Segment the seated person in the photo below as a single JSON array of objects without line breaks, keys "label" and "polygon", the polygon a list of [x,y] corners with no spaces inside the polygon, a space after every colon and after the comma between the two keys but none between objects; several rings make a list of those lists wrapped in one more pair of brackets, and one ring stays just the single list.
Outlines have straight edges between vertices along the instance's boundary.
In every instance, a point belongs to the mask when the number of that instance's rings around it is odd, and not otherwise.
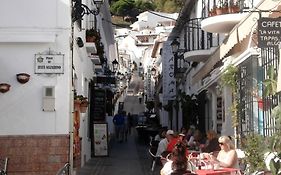
[{"label": "seated person", "polygon": [[155,141],[160,141],[165,138],[166,134],[166,131],[168,130],[162,129],[161,128],[159,132],[154,138]]},{"label": "seated person", "polygon": [[220,150],[219,142],[218,141],[217,134],[214,130],[211,130],[207,131],[207,140],[206,144],[201,147],[202,152],[210,153],[212,152],[214,156],[218,156],[217,155]]},{"label": "seated person", "polygon": [[171,159],[169,160],[168,161],[161,170],[160,173],[162,175],[179,175],[188,174],[192,173],[187,169],[188,165],[187,167],[186,149],[186,145],[183,142],[179,141],[175,146],[171,154]]},{"label": "seated person", "polygon": [[200,129],[199,131],[198,129],[194,131],[194,135],[190,137],[189,141],[188,142],[188,146],[194,149],[199,149],[199,147],[201,144],[205,144],[205,140],[202,135],[200,131]]},{"label": "seated person", "polygon": [[161,140],[158,145],[158,147],[157,151],[156,156],[161,156],[163,153],[164,152],[166,151],[169,141],[173,138],[174,133],[173,130],[168,130],[166,133],[166,138]]},{"label": "seated person", "polygon": [[217,157],[216,157],[212,155],[208,155],[207,158],[208,159],[215,164],[217,164],[221,167],[228,168],[234,168],[239,169],[238,158],[235,148],[228,136],[222,136],[218,139],[221,150],[219,152]]}]

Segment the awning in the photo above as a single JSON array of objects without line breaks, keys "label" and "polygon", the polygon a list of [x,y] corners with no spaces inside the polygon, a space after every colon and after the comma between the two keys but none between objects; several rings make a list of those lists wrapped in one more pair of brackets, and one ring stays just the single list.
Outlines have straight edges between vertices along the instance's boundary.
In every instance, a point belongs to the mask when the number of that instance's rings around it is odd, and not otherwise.
[{"label": "awning", "polygon": [[[224,40],[220,47],[219,46],[213,55],[209,57],[209,58],[204,65],[193,77],[192,83],[196,83],[212,70],[214,65],[226,55],[236,44],[240,42],[248,36],[257,26],[257,19],[259,19],[259,13],[257,12],[251,12],[239,23],[235,26],[233,30],[229,33],[228,37]],[[276,10],[280,10],[281,6],[280,5],[280,1],[267,0],[263,0],[258,6],[257,4],[257,9],[262,10],[268,10],[270,9],[272,11]],[[262,17],[275,17],[280,16],[280,13],[268,12],[262,12]]]}]

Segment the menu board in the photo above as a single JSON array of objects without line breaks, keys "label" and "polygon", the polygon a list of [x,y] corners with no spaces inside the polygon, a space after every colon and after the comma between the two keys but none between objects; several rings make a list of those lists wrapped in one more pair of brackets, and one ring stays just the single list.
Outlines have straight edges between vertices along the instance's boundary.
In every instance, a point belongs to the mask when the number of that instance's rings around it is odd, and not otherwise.
[{"label": "menu board", "polygon": [[94,121],[104,121],[105,119],[106,102],[105,99],[106,101],[106,93],[104,89],[96,89],[94,90],[93,99],[93,106],[91,110],[91,113],[92,111]]},{"label": "menu board", "polygon": [[94,152],[94,156],[108,156],[108,124],[106,123],[94,123],[93,126],[93,132],[94,140],[93,138]]}]

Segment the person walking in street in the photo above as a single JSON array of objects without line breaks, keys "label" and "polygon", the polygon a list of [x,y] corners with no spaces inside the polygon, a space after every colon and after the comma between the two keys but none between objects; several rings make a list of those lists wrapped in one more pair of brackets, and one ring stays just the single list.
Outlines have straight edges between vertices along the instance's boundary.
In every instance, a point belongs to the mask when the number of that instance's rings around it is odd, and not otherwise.
[{"label": "person walking in street", "polygon": [[124,131],[125,119],[122,111],[119,111],[118,114],[117,114],[113,117],[113,121],[115,128],[116,140],[120,142],[123,142],[124,138],[124,133],[123,135]]},{"label": "person walking in street", "polygon": [[143,103],[142,102],[142,99],[143,97],[141,92],[138,93],[139,104]]},{"label": "person walking in street", "polygon": [[131,127],[133,127],[133,117],[130,113],[130,111],[127,116],[128,118],[128,133],[130,136],[131,132]]},{"label": "person walking in street", "polygon": [[127,116],[125,111],[122,112],[122,113],[124,117],[124,132],[123,133],[124,137],[123,137],[125,140],[126,143],[127,139],[129,131],[129,121],[128,116]]}]

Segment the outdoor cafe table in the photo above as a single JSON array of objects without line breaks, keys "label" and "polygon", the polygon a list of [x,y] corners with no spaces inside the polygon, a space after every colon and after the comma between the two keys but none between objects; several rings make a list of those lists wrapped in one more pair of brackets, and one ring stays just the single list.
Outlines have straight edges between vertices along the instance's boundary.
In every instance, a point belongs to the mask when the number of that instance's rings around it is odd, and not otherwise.
[{"label": "outdoor cafe table", "polygon": [[229,168],[223,168],[221,169],[214,170],[210,169],[203,169],[194,171],[196,172],[196,174],[201,175],[240,175],[240,171],[239,169]]}]

